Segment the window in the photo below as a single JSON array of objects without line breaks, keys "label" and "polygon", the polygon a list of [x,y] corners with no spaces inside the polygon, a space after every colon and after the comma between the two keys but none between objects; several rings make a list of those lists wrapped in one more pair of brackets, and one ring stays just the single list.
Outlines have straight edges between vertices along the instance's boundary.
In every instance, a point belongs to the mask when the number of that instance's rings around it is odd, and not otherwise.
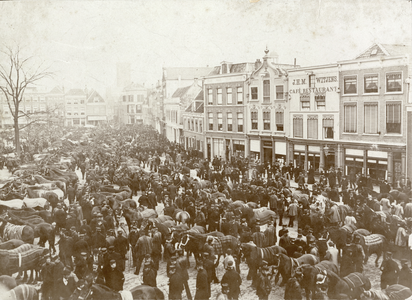
[{"label": "window", "polygon": [[280,85],[276,86],[276,98],[277,100],[281,100],[284,99],[284,89],[283,85]]},{"label": "window", "polygon": [[133,95],[129,95],[128,97],[128,99],[129,97],[128,102],[133,102],[134,100],[134,96]]},{"label": "window", "polygon": [[333,139],[334,131],[333,132],[334,124],[334,120],[333,116],[327,117],[324,116],[323,121],[323,126],[324,138],[327,139]]},{"label": "window", "polygon": [[402,73],[400,72],[396,73],[394,73],[386,74],[386,92],[401,92],[402,90]]},{"label": "window", "polygon": [[349,133],[356,133],[357,131],[357,127],[356,129],[357,123],[357,108],[356,104],[345,104],[344,107],[344,132]]},{"label": "window", "polygon": [[237,102],[238,104],[242,104],[243,102],[243,87],[238,87],[237,90]]},{"label": "window", "polygon": [[376,103],[365,103],[364,106],[364,133],[369,134],[377,134],[378,132],[378,104]]},{"label": "window", "polygon": [[136,113],[141,113],[142,111],[142,105],[141,104],[137,104],[136,107]]},{"label": "window", "polygon": [[80,101],[80,104],[84,104],[85,102],[84,98],[83,100],[82,98]]},{"label": "window", "polygon": [[318,137],[318,119],[317,115],[312,115],[314,116],[309,115],[307,121],[307,138],[310,139],[317,139]]},{"label": "window", "polygon": [[217,103],[218,105],[222,105],[222,90],[223,89],[219,88],[217,90]]},{"label": "window", "polygon": [[378,75],[376,74],[372,74],[374,75],[365,75],[364,78],[364,93],[378,93]]},{"label": "window", "polygon": [[263,122],[264,128],[262,129],[266,130],[270,130],[270,124],[271,118],[270,111],[264,111],[263,114]]},{"label": "window", "polygon": [[357,92],[357,76],[348,76],[344,77],[344,94],[356,94]]},{"label": "window", "polygon": [[386,106],[386,132],[389,133],[401,133],[401,104],[399,103],[388,103]]},{"label": "window", "polygon": [[258,112],[256,111],[252,112],[251,113],[251,127],[252,125],[251,129],[253,130],[257,130],[258,128]]},{"label": "window", "polygon": [[325,105],[326,93],[321,93],[323,94],[316,94],[315,96],[316,106],[318,110],[323,110],[325,109]]},{"label": "window", "polygon": [[237,120],[238,132],[243,132],[243,113],[237,113]]},{"label": "window", "polygon": [[223,115],[222,113],[218,113],[217,115],[218,121],[218,131],[222,131],[223,129]]},{"label": "window", "polygon": [[251,99],[254,100],[258,100],[258,88],[256,87],[251,87]]},{"label": "window", "polygon": [[270,102],[270,80],[264,80],[263,83],[263,101],[266,102]]},{"label": "window", "polygon": [[209,130],[213,130],[213,113],[209,112],[211,113],[208,113],[208,114]]},{"label": "window", "polygon": [[284,131],[284,112],[282,111],[277,111],[276,114],[276,130],[279,131]]},{"label": "window", "polygon": [[309,75],[309,87],[311,88],[315,87],[315,75],[313,74],[311,75]]},{"label": "window", "polygon": [[231,104],[233,103],[232,94],[232,88],[227,88],[226,90],[227,104]]},{"label": "window", "polygon": [[232,114],[233,113],[229,112],[227,114],[227,131],[231,131],[233,130],[232,126],[233,122]]},{"label": "window", "polygon": [[300,96],[301,106],[302,110],[306,110],[310,109],[310,94],[301,94]]},{"label": "window", "polygon": [[123,102],[124,102],[128,101],[126,100],[127,98],[124,94],[123,98]]},{"label": "window", "polygon": [[208,89],[208,105],[213,105],[213,89]]},{"label": "window", "polygon": [[196,119],[195,124],[195,130],[193,131],[198,132],[198,122]]},{"label": "window", "polygon": [[299,115],[295,115],[293,119],[293,133],[294,137],[302,138],[303,136],[303,116]]},{"label": "window", "polygon": [[199,121],[199,132],[202,133],[203,131],[202,121]]}]

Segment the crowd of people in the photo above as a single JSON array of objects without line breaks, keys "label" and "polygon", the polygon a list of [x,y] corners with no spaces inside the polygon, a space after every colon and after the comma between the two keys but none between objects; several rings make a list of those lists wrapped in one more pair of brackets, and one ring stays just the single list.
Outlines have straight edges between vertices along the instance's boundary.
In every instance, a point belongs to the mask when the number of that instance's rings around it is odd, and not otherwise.
[{"label": "crowd of people", "polygon": [[[407,195],[403,202],[388,195],[392,188],[387,182],[381,181],[379,193],[373,194],[373,187],[369,177],[361,174],[345,177],[340,169],[332,168],[315,179],[314,170],[309,168],[307,177],[302,168],[276,162],[272,165],[251,170],[246,159],[238,158],[226,163],[217,157],[210,161],[188,154],[178,145],[169,143],[153,130],[129,128],[117,136],[110,146],[110,151],[95,146],[75,151],[69,170],[80,170],[82,177],[70,182],[67,188],[67,202],[60,202],[53,208],[52,215],[58,240],[59,251],[50,257],[41,269],[43,299],[73,299],[74,292],[92,284],[102,284],[115,291],[123,291],[126,271],[138,275],[142,274],[142,284],[154,287],[158,286],[158,274],[161,267],[165,265],[168,278],[168,299],[181,299],[184,290],[188,299],[204,300],[212,298],[212,284],[220,284],[222,293],[229,299],[239,299],[242,282],[240,274],[240,265],[246,262],[249,272],[247,279],[253,281],[251,286],[259,299],[268,299],[273,287],[276,267],[264,260],[258,265],[243,255],[243,249],[227,249],[223,259],[224,273],[219,279],[216,273],[219,261],[213,238],[208,238],[196,262],[197,274],[195,292],[189,289],[189,262],[185,247],[173,235],[165,237],[153,220],[138,222],[129,222],[126,230],[120,226],[121,218],[125,211],[115,207],[109,200],[98,201],[98,194],[102,192],[102,187],[120,185],[129,187],[131,197],[136,196],[137,206],[136,212],[149,209],[163,212],[165,216],[175,217],[175,212],[179,210],[188,212],[187,229],[199,226],[210,234],[216,231],[239,239],[240,244],[247,243],[263,248],[277,245],[283,248],[291,258],[296,259],[306,254],[312,254],[320,260],[328,260],[340,267],[340,276],[344,277],[354,272],[364,273],[365,253],[359,236],[350,234],[340,252],[337,246],[328,236],[328,226],[338,226],[347,225],[338,208],[342,201],[353,214],[353,219],[364,211],[364,207],[376,201],[386,216],[396,216],[402,221],[393,240],[389,244],[395,249],[409,247],[411,257],[402,257],[401,268],[390,251],[386,251],[384,261],[380,264],[382,289],[397,283],[412,289],[412,271],[409,266],[412,256],[411,228],[407,220],[412,217],[411,188],[410,180],[397,188],[398,192]],[[248,219],[233,203],[240,200],[246,203],[254,203],[254,209],[266,209],[275,213],[268,221]],[[189,169],[196,169],[199,176],[196,180],[189,177]],[[326,273],[317,277],[320,286],[325,283]],[[99,140],[106,140],[99,135],[108,136],[114,132],[96,134]],[[128,164],[131,158],[138,169],[130,168]],[[165,174],[158,180],[154,180],[154,174]],[[207,187],[200,186],[200,182],[208,182]],[[210,194],[219,195],[211,200]]]}]

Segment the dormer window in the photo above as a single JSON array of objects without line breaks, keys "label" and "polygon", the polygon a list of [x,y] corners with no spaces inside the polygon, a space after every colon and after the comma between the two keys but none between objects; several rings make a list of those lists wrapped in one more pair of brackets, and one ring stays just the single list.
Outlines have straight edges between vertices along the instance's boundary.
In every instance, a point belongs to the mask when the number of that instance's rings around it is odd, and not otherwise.
[{"label": "dormer window", "polygon": [[373,56],[377,55],[377,53],[378,49],[376,48],[371,51],[371,56]]}]

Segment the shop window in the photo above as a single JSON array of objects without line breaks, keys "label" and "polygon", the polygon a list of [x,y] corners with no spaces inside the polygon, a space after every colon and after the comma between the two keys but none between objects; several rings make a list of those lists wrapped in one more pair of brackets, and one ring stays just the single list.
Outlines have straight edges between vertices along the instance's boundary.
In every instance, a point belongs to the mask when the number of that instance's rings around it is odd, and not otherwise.
[{"label": "shop window", "polygon": [[369,134],[377,134],[378,132],[378,104],[376,103],[365,103],[364,108],[364,133]]},{"label": "shop window", "polygon": [[218,113],[217,115],[218,121],[218,131],[222,131],[223,129],[223,115],[222,113]]},{"label": "shop window", "polygon": [[209,130],[213,130],[213,113],[209,112],[211,113],[208,113],[208,114]]},{"label": "shop window", "polygon": [[323,121],[323,126],[324,138],[327,139],[333,139],[334,135],[334,129],[333,131],[334,125],[334,119],[332,118],[324,118]]},{"label": "shop window", "polygon": [[253,130],[257,130],[258,128],[258,112],[256,111],[252,112],[251,113],[251,129]]},{"label": "shop window", "polygon": [[213,89],[208,89],[208,105],[213,105]]},{"label": "shop window", "polygon": [[263,83],[263,101],[266,102],[270,102],[270,80],[264,80]]},{"label": "shop window", "polygon": [[372,74],[374,75],[365,75],[364,78],[364,92],[365,94],[370,93],[378,93],[378,75],[376,74]]},{"label": "shop window", "polygon": [[232,92],[232,88],[227,88],[226,90],[226,94],[227,104],[232,104],[233,102],[232,95],[233,97]]},{"label": "shop window", "polygon": [[386,132],[389,133],[401,133],[401,104],[399,103],[388,103],[386,106]]},{"label": "shop window", "polygon": [[357,76],[345,76],[344,79],[344,94],[357,94]]},{"label": "shop window", "polygon": [[232,131],[233,129],[233,119],[232,115],[233,116],[231,112],[228,112],[227,115],[227,131]]},{"label": "shop window", "polygon": [[293,121],[293,136],[299,138],[303,138],[303,116],[294,116]]},{"label": "shop window", "polygon": [[243,89],[242,87],[238,87],[237,90],[237,102],[238,104],[242,104],[243,102]]},{"label": "shop window", "polygon": [[400,72],[396,72],[398,73],[392,73],[386,74],[386,92],[401,92],[402,90],[402,73]]},{"label": "shop window", "polygon": [[243,113],[237,113],[237,120],[238,132],[243,132]]},{"label": "shop window", "polygon": [[270,128],[271,116],[270,111],[264,111],[263,114],[263,122],[264,128],[262,129],[266,130],[270,130]]},{"label": "shop window", "polygon": [[279,131],[284,131],[284,112],[282,111],[277,111],[276,114],[276,130]]},{"label": "shop window", "polygon": [[222,90],[223,89],[219,88],[217,90],[217,103],[218,105],[222,105]]},{"label": "shop window", "polygon": [[258,88],[256,87],[251,87],[251,99],[254,100],[258,100]]},{"label": "shop window", "polygon": [[308,116],[307,123],[307,138],[310,139],[317,139],[318,137],[318,120],[317,116]]},{"label": "shop window", "polygon": [[284,89],[283,85],[277,85],[276,88],[276,99],[279,100],[283,100],[284,98]]},{"label": "shop window", "polygon": [[357,108],[356,104],[345,104],[344,107],[344,132],[349,133],[356,133],[357,131]]}]

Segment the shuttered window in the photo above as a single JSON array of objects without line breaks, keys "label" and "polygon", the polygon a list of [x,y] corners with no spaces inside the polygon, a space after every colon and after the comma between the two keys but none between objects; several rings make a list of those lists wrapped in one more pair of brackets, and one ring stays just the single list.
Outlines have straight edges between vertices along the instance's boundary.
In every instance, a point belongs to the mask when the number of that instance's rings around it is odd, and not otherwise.
[{"label": "shuttered window", "polygon": [[263,98],[264,102],[270,102],[270,80],[264,80],[263,83]]},{"label": "shuttered window", "polygon": [[357,107],[356,104],[345,104],[344,107],[344,132],[351,133],[356,133],[357,131],[357,110],[356,112]]},{"label": "shuttered window", "polygon": [[222,131],[223,129],[223,115],[222,113],[218,113],[217,115],[218,121],[218,131]]},{"label": "shuttered window", "polygon": [[365,103],[364,108],[364,133],[369,134],[377,134],[378,132],[378,104],[374,103]]},{"label": "shuttered window", "polygon": [[293,121],[293,131],[294,137],[302,138],[303,136],[303,117],[301,116],[294,116]]},{"label": "shuttered window", "polygon": [[276,130],[279,131],[284,131],[284,112],[282,111],[277,111],[276,114]]},{"label": "shuttered window", "polygon": [[227,131],[232,131],[233,127],[232,129],[233,122],[232,124],[233,120],[232,114],[233,113],[229,112],[227,114]]},{"label": "shuttered window", "polygon": [[266,130],[270,130],[270,124],[271,118],[270,111],[264,111],[263,114],[263,118],[264,128],[262,129]]},{"label": "shuttered window", "polygon": [[316,116],[308,116],[307,123],[307,138],[310,139],[317,139],[318,137],[318,117]]},{"label": "shuttered window", "polygon": [[401,133],[401,104],[399,103],[388,103],[386,106],[386,129],[387,133]]},{"label": "shuttered window", "polygon": [[209,112],[211,113],[208,113],[208,114],[209,130],[213,130],[213,113]]},{"label": "shuttered window", "polygon": [[237,120],[238,132],[243,132],[243,113],[237,113]]},{"label": "shuttered window", "polygon": [[251,112],[251,123],[252,129],[257,130],[258,128],[258,113],[256,110],[255,112]]}]

